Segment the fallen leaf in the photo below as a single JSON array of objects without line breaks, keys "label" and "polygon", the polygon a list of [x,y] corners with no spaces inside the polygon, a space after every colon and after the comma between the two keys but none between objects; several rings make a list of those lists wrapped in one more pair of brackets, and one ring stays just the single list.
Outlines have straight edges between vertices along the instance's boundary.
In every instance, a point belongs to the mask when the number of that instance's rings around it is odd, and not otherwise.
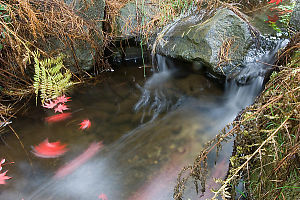
[{"label": "fallen leaf", "polygon": [[6,171],[2,173],[0,173],[0,184],[6,184],[5,181],[6,180],[10,179],[12,177],[6,176],[7,171]]},{"label": "fallen leaf", "polygon": [[82,130],[89,128],[90,128],[91,124],[90,120],[86,119],[87,120],[83,120],[79,125],[81,126],[79,128]]},{"label": "fallen leaf", "polygon": [[108,200],[107,196],[103,193],[101,193],[98,197],[99,199],[104,200]]},{"label": "fallen leaf", "polygon": [[271,1],[267,3],[271,4],[269,3],[275,3],[275,1],[277,6],[281,1],[282,3],[282,0],[271,0]]},{"label": "fallen leaf", "polygon": [[64,95],[63,95],[59,97],[58,96],[56,102],[59,103],[64,103],[72,100],[68,100],[72,97],[67,97]]},{"label": "fallen leaf", "polygon": [[55,107],[57,104],[57,102],[56,101],[52,102],[50,99],[49,103],[46,103],[42,106],[45,108],[51,109]]},{"label": "fallen leaf", "polygon": [[43,142],[38,145],[33,147],[33,152],[37,157],[48,158],[53,158],[58,157],[62,155],[67,151],[66,146],[66,144],[62,144],[58,141],[59,142],[55,142],[49,143],[48,139],[47,139],[43,141]]},{"label": "fallen leaf", "polygon": [[94,142],[81,154],[70,162],[66,164],[60,168],[58,170],[55,174],[54,178],[61,178],[67,175],[68,175],[78,168],[78,167],[84,163],[96,154],[103,146],[102,142]]},{"label": "fallen leaf", "polygon": [[63,113],[55,115],[48,117],[45,118],[45,122],[46,121],[49,123],[57,122],[62,121],[71,117],[71,113],[69,112],[65,112],[67,113]]},{"label": "fallen leaf", "polygon": [[54,113],[59,112],[63,113],[64,110],[68,110],[69,108],[64,104],[58,104],[58,106],[53,110],[56,112]]}]

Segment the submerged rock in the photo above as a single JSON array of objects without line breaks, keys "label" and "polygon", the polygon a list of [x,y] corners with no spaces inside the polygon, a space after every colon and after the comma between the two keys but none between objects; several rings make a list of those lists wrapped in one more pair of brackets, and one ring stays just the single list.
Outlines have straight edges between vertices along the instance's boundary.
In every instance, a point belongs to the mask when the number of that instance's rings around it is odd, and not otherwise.
[{"label": "submerged rock", "polygon": [[158,43],[156,50],[157,53],[174,58],[190,61],[197,63],[197,67],[201,62],[205,65],[210,73],[219,77],[226,77],[240,70],[240,66],[250,47],[253,41],[249,25],[232,11],[224,8],[216,12],[214,16],[203,22],[200,21],[196,23],[184,23],[192,20],[185,19],[169,29]]}]

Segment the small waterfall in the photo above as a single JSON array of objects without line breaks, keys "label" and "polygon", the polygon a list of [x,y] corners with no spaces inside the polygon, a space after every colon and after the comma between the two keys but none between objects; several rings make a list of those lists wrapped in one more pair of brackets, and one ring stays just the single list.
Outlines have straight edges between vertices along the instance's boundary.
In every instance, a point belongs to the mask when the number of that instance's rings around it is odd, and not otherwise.
[{"label": "small waterfall", "polygon": [[265,38],[260,40],[265,41],[264,47],[269,49],[262,49],[257,50],[255,47],[251,48],[248,54],[245,59],[244,63],[244,67],[236,78],[235,78],[238,83],[244,85],[249,83],[247,82],[251,82],[251,79],[255,79],[256,77],[260,76],[264,77],[267,71],[271,69],[275,61],[275,57],[278,50],[286,46],[289,41],[286,39],[287,40],[274,41]]},{"label": "small waterfall", "polygon": [[260,76],[253,78],[248,84],[244,85],[240,85],[235,81],[231,81],[226,83],[225,90],[226,102],[226,106],[238,112],[244,108],[252,104],[254,101],[256,97],[261,91],[263,87],[264,77]]},{"label": "small waterfall", "polygon": [[262,90],[264,85],[265,76],[268,71],[271,70],[275,60],[275,56],[279,49],[284,47],[288,44],[288,40],[281,40],[276,43],[271,41],[268,43],[272,43],[274,47],[270,50],[265,50],[261,49],[260,51],[250,51],[247,56],[245,60],[244,68],[235,79],[226,81],[225,89],[226,105],[233,109],[236,109],[238,112],[244,108],[252,104],[256,98]]},{"label": "small waterfall", "polygon": [[169,110],[173,107],[176,102],[174,104],[174,96],[168,88],[168,84],[170,79],[172,78],[172,74],[176,72],[176,69],[169,69],[167,65],[166,58],[157,54],[158,72],[156,72],[148,79],[143,87],[136,85],[140,90],[142,94],[139,100],[134,107],[134,111],[137,112],[141,110],[143,111],[143,116],[140,122],[143,122],[146,114],[152,115],[150,122],[151,121],[158,117],[159,114]]},{"label": "small waterfall", "polygon": [[[288,43],[288,40],[277,41],[264,38],[262,41],[267,41],[262,45],[265,47],[258,50],[254,47],[249,52],[244,61],[244,67],[240,72],[240,73],[233,78],[227,80],[225,84],[225,92],[224,96],[225,100],[220,103],[222,104],[216,105],[215,111],[218,116],[230,114],[233,120],[239,111],[252,104],[257,96],[262,91],[264,83],[265,75],[269,70],[271,70],[274,63],[276,53]],[[143,111],[143,116],[140,122],[143,122],[146,116],[151,118],[150,122],[157,118],[160,114],[178,107],[184,99],[185,97],[180,91],[176,91],[171,87],[173,78],[177,75],[181,73],[178,68],[174,67],[172,62],[165,57],[158,55],[156,55],[158,65],[157,68],[158,72],[155,72],[146,82],[144,86],[137,85],[142,94],[139,100],[134,107],[134,112]],[[202,104],[206,104],[205,100],[201,98]]]}]

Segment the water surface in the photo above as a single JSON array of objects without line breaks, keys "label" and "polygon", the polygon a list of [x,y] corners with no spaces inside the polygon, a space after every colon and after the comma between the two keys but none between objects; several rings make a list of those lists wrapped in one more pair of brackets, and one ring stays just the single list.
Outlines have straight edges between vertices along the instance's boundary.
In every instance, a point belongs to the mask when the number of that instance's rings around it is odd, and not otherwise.
[{"label": "water surface", "polygon": [[[109,200],[131,199],[158,200],[172,199],[173,191],[178,173],[183,166],[192,163],[197,154],[208,140],[216,135],[221,128],[235,117],[241,107],[245,106],[242,99],[238,97],[233,98],[224,93],[223,89],[200,74],[187,74],[183,77],[174,77],[174,70],[165,69],[154,75],[148,70],[148,78],[143,78],[143,69],[136,67],[126,67],[109,74],[106,78],[97,84],[84,86],[74,89],[69,95],[73,100],[67,103],[72,113],[72,118],[61,122],[51,124],[45,123],[45,117],[52,115],[52,111],[40,107],[36,107],[33,102],[26,115],[14,120],[12,126],[20,138],[19,142],[10,130],[3,138],[0,147],[0,156],[16,163],[4,167],[12,178],[0,187],[0,199],[46,200],[58,199],[63,200],[96,200],[101,193],[105,193]],[[103,141],[104,146],[96,155],[79,167],[71,174],[61,178],[54,178],[55,173],[60,167],[69,162],[88,148],[91,143]],[[61,157],[48,159],[36,157],[32,152],[32,146],[38,144],[48,137],[50,142],[59,141],[68,144],[68,152]],[[221,153],[220,157],[216,160],[219,164],[216,169],[214,164],[215,159],[209,160],[210,174],[222,176],[226,173],[227,165],[224,161],[229,156],[231,148],[229,144]],[[89,119],[92,124],[91,128],[85,131],[79,130],[79,123],[84,119]],[[193,199],[199,197],[194,190],[188,190],[185,197]],[[21,146],[20,141],[24,144],[25,150]]]}]

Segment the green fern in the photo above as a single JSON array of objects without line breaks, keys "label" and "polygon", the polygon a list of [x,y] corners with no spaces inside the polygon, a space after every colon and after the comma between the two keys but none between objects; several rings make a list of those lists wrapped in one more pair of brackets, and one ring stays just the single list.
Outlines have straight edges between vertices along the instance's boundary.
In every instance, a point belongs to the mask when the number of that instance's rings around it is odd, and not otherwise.
[{"label": "green fern", "polygon": [[46,99],[52,99],[57,97],[63,94],[68,88],[74,84],[71,80],[72,75],[70,71],[64,67],[63,62],[63,55],[59,55],[58,57],[54,58],[50,58],[42,60],[39,59],[40,56],[39,53],[35,53],[34,59],[35,63],[34,67],[35,69],[34,81],[33,85],[36,96],[36,100],[40,94],[40,98],[43,104]]}]

